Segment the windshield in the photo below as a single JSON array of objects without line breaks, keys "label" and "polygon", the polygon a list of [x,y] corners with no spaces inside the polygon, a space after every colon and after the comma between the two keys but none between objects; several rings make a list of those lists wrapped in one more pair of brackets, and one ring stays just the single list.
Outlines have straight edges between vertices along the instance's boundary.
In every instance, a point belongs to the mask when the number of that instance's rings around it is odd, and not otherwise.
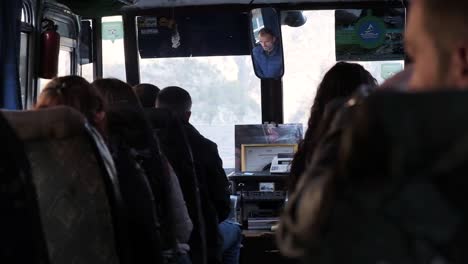
[{"label": "windshield", "polygon": [[[185,89],[191,94],[193,102],[191,122],[203,135],[218,144],[218,148],[225,168],[233,168],[235,163],[234,146],[234,126],[240,124],[261,124],[261,101],[260,80],[255,76],[251,56],[206,56],[204,57],[158,58],[140,59],[140,78],[142,83],[150,83],[162,88],[169,86],[179,86]],[[305,128],[315,96],[317,88],[325,73],[337,62],[335,43],[335,10],[320,11],[303,11],[307,19],[307,23],[300,27],[282,26],[285,64],[285,74],[283,78],[284,119],[285,123],[303,123]],[[379,82],[390,76],[386,69],[391,68],[393,72],[402,69],[404,64],[402,60],[396,61],[382,61],[358,62],[368,69]]]},{"label": "windshield", "polygon": [[219,152],[222,159],[224,168],[234,168],[235,161],[234,154],[234,126],[238,124],[261,124],[260,82],[254,73],[250,56],[215,56],[211,57],[171,58],[147,59],[140,59],[141,82],[153,84],[161,88],[169,86],[180,86],[189,92],[193,100],[191,123],[207,138],[217,143]]},{"label": "windshield", "polygon": [[[282,26],[285,64],[285,73],[283,77],[284,113],[284,119],[285,123],[303,123],[305,130],[311,107],[314,101],[317,88],[327,71],[337,62],[336,55],[335,41],[336,37],[335,32],[335,10],[305,11],[303,13],[307,18],[307,22],[301,27],[297,27]],[[381,83],[393,73],[397,72],[403,69],[404,65],[403,59],[396,61],[378,61],[356,62],[362,65]]]}]

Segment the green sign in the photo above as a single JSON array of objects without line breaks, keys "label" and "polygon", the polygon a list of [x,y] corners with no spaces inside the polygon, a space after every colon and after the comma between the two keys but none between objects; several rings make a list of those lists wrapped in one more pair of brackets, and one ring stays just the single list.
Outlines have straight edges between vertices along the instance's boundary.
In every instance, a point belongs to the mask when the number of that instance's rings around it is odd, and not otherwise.
[{"label": "green sign", "polygon": [[383,79],[387,79],[391,77],[397,73],[403,70],[403,65],[400,63],[387,63],[381,65],[381,76]]},{"label": "green sign", "polygon": [[404,52],[403,37],[405,22],[405,10],[401,8],[378,8],[374,9],[357,9],[335,10],[335,29],[336,61],[375,61],[398,60],[404,59]]},{"label": "green sign", "polygon": [[103,22],[102,25],[102,39],[105,40],[110,40],[113,42],[116,40],[123,39],[124,35],[123,30],[123,23],[121,22]]},{"label": "green sign", "polygon": [[366,16],[358,21],[355,28],[355,33],[361,46],[367,49],[373,49],[379,47],[383,45],[385,41],[386,27],[384,23],[383,19],[373,16],[372,15],[372,11],[369,10],[367,16]]}]

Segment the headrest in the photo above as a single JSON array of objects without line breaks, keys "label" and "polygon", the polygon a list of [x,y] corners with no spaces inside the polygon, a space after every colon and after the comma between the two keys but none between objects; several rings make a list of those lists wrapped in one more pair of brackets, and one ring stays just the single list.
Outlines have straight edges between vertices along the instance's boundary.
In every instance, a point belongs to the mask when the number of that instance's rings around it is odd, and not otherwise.
[{"label": "headrest", "polygon": [[19,138],[23,140],[35,140],[47,138],[54,139],[61,139],[83,134],[85,130],[85,117],[76,110],[65,106],[57,106],[59,107],[54,107],[37,110],[21,111],[2,111],[2,113],[16,132]]},{"label": "headrest", "polygon": [[166,109],[158,108],[145,108],[144,110],[146,115],[154,129],[159,129],[166,128],[172,124],[177,121],[177,118],[172,114],[170,110]]}]

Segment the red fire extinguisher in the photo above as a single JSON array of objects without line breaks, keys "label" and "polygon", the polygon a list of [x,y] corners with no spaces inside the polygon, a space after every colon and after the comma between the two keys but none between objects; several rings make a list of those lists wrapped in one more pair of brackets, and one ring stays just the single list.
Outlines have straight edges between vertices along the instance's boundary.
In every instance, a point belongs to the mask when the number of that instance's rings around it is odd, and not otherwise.
[{"label": "red fire extinguisher", "polygon": [[60,47],[60,36],[57,32],[57,26],[52,20],[48,19],[43,19],[42,23],[43,25],[43,31],[41,35],[41,49],[39,77],[46,79],[51,79],[57,76],[58,72],[59,55]]}]

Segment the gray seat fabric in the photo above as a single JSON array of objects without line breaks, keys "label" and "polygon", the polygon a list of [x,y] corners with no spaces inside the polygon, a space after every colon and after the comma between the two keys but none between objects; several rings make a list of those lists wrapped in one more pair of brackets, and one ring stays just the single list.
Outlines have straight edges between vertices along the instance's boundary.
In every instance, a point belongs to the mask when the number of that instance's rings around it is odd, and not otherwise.
[{"label": "gray seat fabric", "polygon": [[[31,165],[33,179],[38,196],[41,217],[51,263],[55,264],[64,263],[119,263],[112,213],[111,202],[107,194],[106,179],[108,172],[103,169],[102,158],[96,151],[96,143],[92,139],[86,127],[84,118],[72,108],[58,107],[38,111],[4,112],[5,117],[11,124],[24,144]],[[111,162],[106,168],[113,167]]]},{"label": "gray seat fabric", "polygon": [[166,109],[147,108],[145,112],[161,145],[163,151],[170,163],[179,179],[180,186],[187,204],[187,208],[191,219],[193,223],[193,228],[191,238],[189,243],[191,248],[190,250],[191,258],[193,263],[207,263],[207,252],[206,225],[203,213],[199,187],[198,178],[195,169],[195,163],[193,157],[192,149],[189,143],[186,131],[182,122]]},{"label": "gray seat fabric", "polygon": [[[18,264],[29,263],[45,264],[49,263],[48,256],[40,219],[36,193],[32,183],[29,163],[22,142],[17,138],[16,134],[2,115],[0,115],[0,139],[2,148],[0,150],[0,211],[2,215],[0,219],[0,263]],[[28,255],[23,253],[28,251]]]}]

